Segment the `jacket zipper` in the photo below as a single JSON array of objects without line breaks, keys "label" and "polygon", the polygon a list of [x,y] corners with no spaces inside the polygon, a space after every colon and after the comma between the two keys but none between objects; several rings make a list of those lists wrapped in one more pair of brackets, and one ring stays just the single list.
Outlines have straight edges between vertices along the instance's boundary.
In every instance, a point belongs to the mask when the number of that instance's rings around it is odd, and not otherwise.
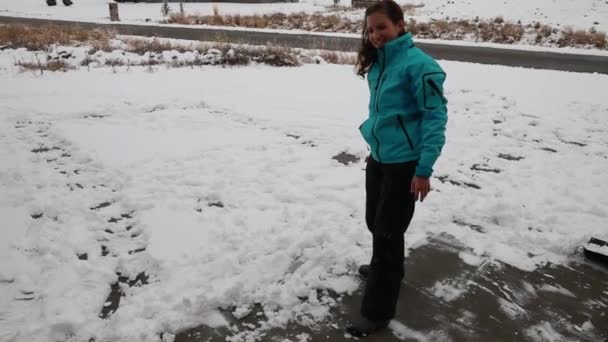
[{"label": "jacket zipper", "polygon": [[428,85],[432,87],[437,96],[442,96],[442,94],[439,88],[432,80],[428,79],[427,82]]},{"label": "jacket zipper", "polygon": [[374,132],[377,120],[377,114],[374,118],[374,123],[372,127],[372,135],[374,138],[376,142],[376,155],[378,159],[378,162],[381,162],[380,153],[380,142],[375,132]]},{"label": "jacket zipper", "polygon": [[414,149],[412,141],[406,129],[401,116],[397,116],[397,118],[402,130],[405,135],[410,148],[413,152]]},{"label": "jacket zipper", "polygon": [[386,65],[385,66],[386,59],[386,55],[387,54],[383,53],[383,66],[381,71],[380,72],[378,84],[376,85],[375,94],[374,101],[375,99],[375,116],[374,123],[372,127],[372,134],[374,138],[376,141],[376,153],[378,160],[378,162],[381,162],[380,153],[380,142],[377,136],[374,131],[375,131],[376,121],[377,123],[378,109],[378,97],[379,91],[381,87],[383,79],[383,75]]},{"label": "jacket zipper", "polygon": [[383,79],[382,77],[386,67],[385,62],[386,64],[386,54],[383,54],[383,66],[379,76],[379,80],[375,90],[375,109],[377,114],[379,109],[378,103],[378,99],[379,91],[381,88],[382,83]]}]

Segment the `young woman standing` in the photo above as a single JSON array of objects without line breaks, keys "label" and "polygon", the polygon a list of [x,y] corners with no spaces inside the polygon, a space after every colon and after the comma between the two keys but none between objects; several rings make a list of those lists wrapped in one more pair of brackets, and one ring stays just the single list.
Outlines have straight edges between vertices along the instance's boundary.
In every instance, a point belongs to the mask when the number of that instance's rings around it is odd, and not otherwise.
[{"label": "young woman standing", "polygon": [[416,47],[410,33],[406,32],[403,12],[398,4],[391,0],[381,0],[366,10],[362,35],[362,46],[358,56],[357,73],[363,77],[367,76],[370,93],[368,119],[360,125],[360,130],[371,151],[366,168],[366,223],[373,236],[373,253],[370,265],[361,266],[359,271],[367,280],[361,308],[361,316],[347,327],[348,332],[356,336],[369,335],[387,326],[390,320],[394,317],[402,279],[404,275],[404,235],[413,216],[416,200],[424,201],[431,188],[430,179],[434,165],[445,143],[445,129],[447,121],[447,101],[443,94],[443,85],[446,75],[436,61]]}]

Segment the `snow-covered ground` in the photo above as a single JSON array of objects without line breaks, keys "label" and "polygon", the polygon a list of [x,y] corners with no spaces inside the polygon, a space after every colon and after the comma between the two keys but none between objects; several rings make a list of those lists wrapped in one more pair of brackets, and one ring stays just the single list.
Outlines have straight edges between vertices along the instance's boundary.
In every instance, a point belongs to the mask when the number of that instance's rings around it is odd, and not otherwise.
[{"label": "snow-covered ground", "polygon": [[428,18],[441,19],[446,17],[463,19],[482,18],[493,18],[501,16],[506,20],[515,22],[520,21],[524,24],[539,22],[559,27],[571,26],[580,29],[589,29],[594,26],[598,31],[608,32],[608,4],[603,0],[536,0],[532,1],[520,0],[456,0],[452,1],[438,0],[421,0],[419,1],[399,1],[404,2],[425,4],[422,8],[416,10],[415,18],[423,21]]},{"label": "snow-covered ground", "polygon": [[[74,1],[74,6],[66,7],[59,2],[58,6],[51,7],[47,6],[44,1],[30,0],[3,0],[0,6],[0,15],[10,15],[28,17],[35,17],[76,20],[109,21],[108,0],[80,0]],[[325,10],[327,6],[319,5],[309,2],[295,3],[249,4],[226,3],[222,4],[204,3],[184,3],[184,9],[189,14],[213,14],[214,6],[218,9],[220,14],[236,14],[249,15],[281,12],[280,13],[306,12],[310,13]],[[157,22],[164,18],[161,12],[161,3],[118,3],[121,22],[143,22],[147,19]],[[179,13],[179,4],[171,2],[170,6],[173,13]]]},{"label": "snow-covered ground", "polygon": [[[478,17],[482,19],[489,19],[501,16],[506,20],[514,22],[521,21],[522,25],[539,22],[556,27],[572,26],[577,29],[587,29],[594,28],[599,31],[608,32],[608,3],[604,0],[537,0],[533,1],[515,0],[470,0],[462,1],[428,0],[421,1],[399,0],[401,4],[424,4],[408,16],[422,22],[432,19],[458,18],[463,19],[472,19]],[[109,21],[108,0],[74,0],[74,6],[66,7],[60,4],[54,7],[48,7],[43,0],[2,0],[0,4],[0,15],[93,21]],[[297,3],[267,4],[239,4],[185,3],[184,6],[187,14],[213,14],[214,7],[218,9],[220,14],[261,14],[279,12],[283,13],[324,11],[333,4],[333,0],[302,0]],[[159,3],[119,3],[121,20],[125,22],[144,22],[147,18],[156,23],[163,19]],[[171,4],[173,12],[179,12],[179,4]],[[350,0],[341,0],[340,5],[350,6]]]},{"label": "snow-covered ground", "polygon": [[[336,300],[316,293],[316,289],[330,289],[341,295],[357,289],[353,267],[370,259],[371,241],[364,224],[364,162],[343,165],[331,158],[344,151],[363,159],[368,151],[356,129],[366,114],[366,83],[355,76],[351,66],[311,65],[294,68],[248,67],[150,68],[84,68],[64,73],[17,73],[14,50],[0,51],[0,199],[0,341],[156,341],[162,333],[204,324],[220,327],[228,321],[217,309],[229,307],[235,317],[246,316],[257,302],[264,306],[263,324],[253,331],[236,332],[233,341],[256,336],[261,330],[294,319],[302,323],[323,320]],[[608,121],[607,76],[441,62],[448,74],[449,121],[446,148],[437,165],[431,196],[419,206],[405,241],[410,248],[425,244],[430,236],[449,234],[471,249],[462,259],[470,265],[493,259],[530,271],[545,263],[567,263],[569,256],[592,236],[607,239],[608,209]],[[117,311],[107,319],[98,318],[118,272],[133,279],[143,271],[150,277],[148,285],[128,287]]]}]

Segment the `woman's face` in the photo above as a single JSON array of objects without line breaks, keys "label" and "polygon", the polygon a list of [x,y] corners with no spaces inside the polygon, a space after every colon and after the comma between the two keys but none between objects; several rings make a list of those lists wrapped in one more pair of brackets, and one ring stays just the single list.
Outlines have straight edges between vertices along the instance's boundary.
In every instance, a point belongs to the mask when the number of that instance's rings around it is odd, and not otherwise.
[{"label": "woman's face", "polygon": [[370,43],[376,48],[381,48],[388,42],[398,37],[400,33],[404,31],[405,22],[401,19],[397,24],[393,23],[385,13],[381,12],[376,12],[366,17],[367,31]]}]

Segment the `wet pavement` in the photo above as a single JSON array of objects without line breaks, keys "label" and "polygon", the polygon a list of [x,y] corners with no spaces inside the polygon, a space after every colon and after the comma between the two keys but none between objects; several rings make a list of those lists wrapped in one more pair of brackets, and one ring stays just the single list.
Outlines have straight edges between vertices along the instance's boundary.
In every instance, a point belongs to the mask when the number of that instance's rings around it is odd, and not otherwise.
[{"label": "wet pavement", "polygon": [[[397,315],[387,330],[361,340],[372,342],[390,341],[604,341],[608,335],[608,267],[587,261],[578,251],[572,254],[569,265],[546,265],[532,272],[527,272],[497,261],[485,260],[475,267],[463,262],[459,254],[467,254],[467,249],[459,245],[448,236],[431,238],[431,243],[412,250],[406,260],[406,274],[401,291]],[[361,279],[361,286],[353,295],[341,297],[328,322],[313,328],[293,323],[284,328],[268,331],[262,341],[354,341],[352,337],[345,335],[344,328],[349,317],[358,312],[364,281]],[[226,328],[214,329],[203,326],[177,334],[175,342],[223,341],[233,334]],[[258,321],[255,311],[241,320],[234,319],[231,323],[245,329]],[[300,339],[303,333],[309,335],[308,339]]]}]

